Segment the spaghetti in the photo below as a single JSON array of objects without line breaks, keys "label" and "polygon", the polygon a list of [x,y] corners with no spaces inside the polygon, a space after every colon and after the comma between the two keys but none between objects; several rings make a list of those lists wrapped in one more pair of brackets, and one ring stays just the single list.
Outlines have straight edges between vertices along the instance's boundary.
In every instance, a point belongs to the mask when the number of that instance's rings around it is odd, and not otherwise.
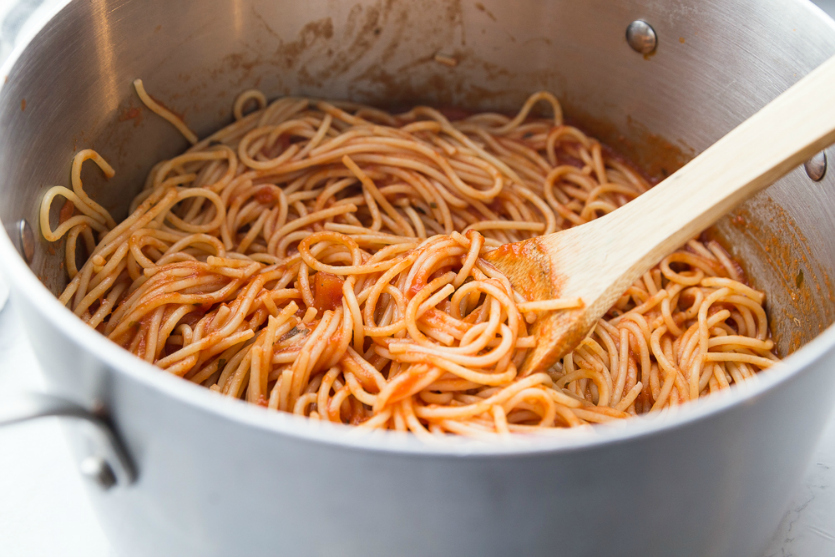
[{"label": "spaghetti", "polygon": [[[518,369],[535,340],[527,331],[536,311],[576,307],[582,300],[527,301],[482,255],[500,245],[578,225],[616,209],[647,190],[649,184],[626,164],[607,154],[599,142],[563,122],[560,104],[547,92],[533,94],[514,118],[486,112],[451,121],[440,111],[422,106],[396,115],[362,105],[286,97],[269,104],[259,91],[244,92],[234,105],[235,123],[199,141],[179,118],[149,97],[138,79],[135,88],[147,107],[174,124],[194,145],[183,154],[155,165],[121,224],[83,191],[80,166],[90,159],[110,178],[114,170],[93,150],[80,151],[73,160],[72,189],[54,186],[43,199],[40,222],[44,237],[53,242],[66,235],[66,263],[70,280],[59,300],[89,325],[145,361],[223,395],[320,420],[411,432],[423,437],[448,433],[478,436],[506,435],[610,421],[668,408],[747,380],[775,362],[761,293],[747,286],[740,268],[716,242],[691,240],[632,285],[578,347],[548,372],[525,374]],[[57,228],[50,227],[50,206],[58,195],[68,200]],[[552,119],[531,118],[531,109],[540,101],[551,107]]]}]

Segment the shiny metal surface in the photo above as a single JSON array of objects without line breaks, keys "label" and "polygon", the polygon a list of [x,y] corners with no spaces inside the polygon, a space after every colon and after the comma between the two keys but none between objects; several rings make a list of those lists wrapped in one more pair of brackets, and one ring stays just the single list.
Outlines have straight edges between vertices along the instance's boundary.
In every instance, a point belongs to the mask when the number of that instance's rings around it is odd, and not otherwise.
[{"label": "shiny metal surface", "polygon": [[827,157],[825,151],[821,151],[804,163],[804,168],[809,178],[816,182],[822,180],[826,173],[827,167]]},{"label": "shiny metal surface", "polygon": [[80,473],[101,488],[106,490],[116,485],[117,481],[112,469],[107,461],[101,457],[95,456],[91,456],[85,458],[80,464],[79,469]]},{"label": "shiny metal surface", "polygon": [[31,227],[26,219],[21,219],[18,223],[17,229],[19,249],[21,255],[27,263],[31,263],[34,257],[35,245],[35,238]]},{"label": "shiny metal surface", "polygon": [[[753,384],[681,409],[676,414],[598,429],[592,434],[505,445],[462,443],[427,447],[395,435],[364,436],[229,401],[152,369],[85,327],[46,292],[62,289],[61,250],[39,244],[30,271],[5,235],[0,234],[0,257],[36,351],[56,391],[86,407],[102,400],[139,473],[129,488],[89,492],[112,539],[126,554],[295,554],[550,555],[557,549],[566,554],[756,555],[779,520],[832,406],[835,308],[828,279],[835,269],[835,215],[828,175],[813,189],[800,168],[717,227],[746,260],[756,285],[766,290],[780,352],[793,356]],[[534,0],[514,4],[492,0],[471,4],[444,0],[332,2],[109,1],[69,3],[5,69],[9,78],[0,91],[0,197],[0,216],[10,237],[20,218],[36,223],[38,199],[51,184],[66,184],[72,153],[85,146],[97,149],[115,166],[118,175],[107,183],[91,169],[83,176],[91,194],[120,216],[153,162],[187,146],[172,128],[143,110],[141,118],[128,117],[139,104],[129,85],[136,76],[201,134],[228,122],[233,94],[247,87],[260,86],[268,95],[307,94],[396,106],[418,102],[510,111],[535,89],[548,88],[562,99],[567,115],[617,149],[662,175],[681,161],[660,137],[689,154],[702,150],[835,51],[835,30],[804,1],[581,2]],[[651,22],[661,41],[652,57],[636,56],[623,39],[624,25],[639,18]],[[432,61],[438,51],[459,60],[454,68]]]},{"label": "shiny metal surface", "polygon": [[627,42],[632,49],[641,54],[648,55],[652,53],[657,47],[657,35],[651,25],[645,21],[641,20],[636,20],[629,24],[626,30],[626,38]]},{"label": "shiny metal surface", "polygon": [[34,393],[17,394],[12,400],[4,400],[0,406],[0,427],[9,426],[36,419],[51,417],[56,417],[79,422],[83,436],[85,456],[81,459],[79,467],[82,474],[95,477],[106,489],[118,483],[124,488],[136,479],[136,472],[122,444],[106,419],[58,396]]}]

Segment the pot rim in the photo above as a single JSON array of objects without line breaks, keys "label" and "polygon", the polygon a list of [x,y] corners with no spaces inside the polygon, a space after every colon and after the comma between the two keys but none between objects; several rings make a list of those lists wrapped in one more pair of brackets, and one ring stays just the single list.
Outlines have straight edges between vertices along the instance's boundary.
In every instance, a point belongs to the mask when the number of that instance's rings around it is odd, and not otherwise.
[{"label": "pot rim", "polygon": [[[411,434],[387,431],[367,431],[351,426],[313,420],[282,412],[273,412],[239,400],[221,396],[203,387],[169,374],[131,354],[82,322],[45,287],[21,257],[0,220],[0,261],[4,261],[3,272],[9,280],[12,294],[21,294],[41,313],[48,316],[64,334],[85,349],[94,353],[115,373],[124,373],[131,379],[201,411],[212,412],[237,423],[305,441],[333,445],[349,449],[443,457],[488,456],[520,457],[598,448],[673,431],[730,411],[745,403],[752,403],[801,373],[835,345],[835,324],[831,325],[813,339],[773,367],[757,374],[756,379],[673,409],[589,428],[559,429],[551,434],[526,436],[522,438],[479,440],[464,438],[441,439],[436,443],[421,441]],[[73,1],[69,0],[61,4],[20,42],[0,68],[1,75],[9,75],[20,57],[51,20]],[[0,95],[5,84],[0,80]]]}]

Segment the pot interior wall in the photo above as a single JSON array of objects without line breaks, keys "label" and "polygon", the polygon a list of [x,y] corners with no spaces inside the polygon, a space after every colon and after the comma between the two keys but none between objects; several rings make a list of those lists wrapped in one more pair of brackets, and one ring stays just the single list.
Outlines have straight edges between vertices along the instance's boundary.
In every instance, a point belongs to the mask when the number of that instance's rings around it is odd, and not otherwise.
[{"label": "pot interior wall", "polygon": [[[130,84],[140,76],[151,94],[179,113],[200,136],[230,121],[235,94],[257,86],[269,96],[298,95],[348,99],[393,108],[421,103],[512,112],[534,91],[547,88],[561,99],[568,118],[662,179],[835,52],[835,32],[830,21],[806,1],[740,0],[625,2],[532,0],[522,2],[431,0],[277,2],[273,0],[184,2],[111,0],[102,2],[71,2],[64,10],[78,17],[55,19],[39,34],[10,71],[0,97],[0,127],[5,137],[0,149],[0,217],[13,240],[17,242],[16,223],[23,217],[33,225],[38,241],[32,269],[53,292],[60,292],[65,282],[60,246],[50,246],[39,236],[37,212],[40,198],[50,185],[68,185],[71,156],[80,148],[96,148],[118,172],[108,183],[91,164],[82,175],[89,193],[120,218],[153,163],[188,147],[176,131],[141,105]],[[745,263],[754,285],[765,290],[779,352],[786,355],[835,321],[835,300],[829,277],[835,267],[834,173],[818,184],[796,171],[722,221],[715,229],[724,242]],[[623,38],[627,24],[640,17],[651,23],[659,36],[658,50],[648,57],[633,52]],[[454,68],[434,60],[436,53],[456,59]]]}]

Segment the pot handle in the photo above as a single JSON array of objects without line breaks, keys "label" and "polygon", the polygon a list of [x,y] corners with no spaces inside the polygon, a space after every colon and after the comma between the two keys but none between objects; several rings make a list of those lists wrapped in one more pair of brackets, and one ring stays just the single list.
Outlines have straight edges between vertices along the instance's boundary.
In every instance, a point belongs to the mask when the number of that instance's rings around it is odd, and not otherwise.
[{"label": "pot handle", "polygon": [[86,428],[86,437],[91,443],[90,454],[81,460],[79,467],[82,474],[92,480],[105,490],[117,485],[124,487],[136,481],[136,472],[127,453],[107,420],[77,404],[59,396],[30,392],[6,401],[0,405],[0,427],[24,422],[43,417],[73,418]]}]

